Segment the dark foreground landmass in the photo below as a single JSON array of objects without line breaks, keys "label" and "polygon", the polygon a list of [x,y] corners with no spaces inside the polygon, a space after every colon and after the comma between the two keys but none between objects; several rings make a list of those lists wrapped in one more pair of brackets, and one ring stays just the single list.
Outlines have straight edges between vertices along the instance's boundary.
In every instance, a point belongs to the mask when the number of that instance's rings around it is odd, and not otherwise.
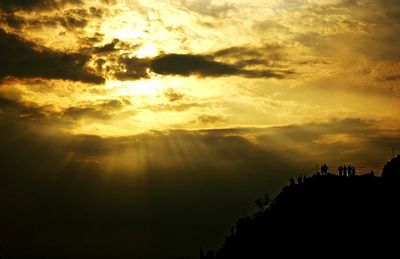
[{"label": "dark foreground landmass", "polygon": [[[268,195],[256,201],[259,211],[252,217],[244,215],[237,223],[218,250],[205,252],[201,248],[200,259],[228,259],[299,258],[400,258],[400,155],[385,164],[381,177],[377,177],[372,173],[367,175],[345,174],[337,175],[328,173],[326,165],[324,174],[319,174],[309,177],[299,177],[296,183],[292,178],[289,184],[274,199],[270,199]],[[1,251],[0,246],[0,258],[4,258]]]},{"label": "dark foreground landmass", "polygon": [[359,176],[340,176],[331,174],[319,175],[301,179],[296,183],[292,182],[289,186],[283,188],[282,192],[274,199],[265,198],[257,201],[261,210],[252,217],[244,217],[238,221],[236,226],[220,248],[216,252],[210,251],[206,252],[200,251],[201,259],[264,258],[284,258],[288,257],[305,258],[310,257],[317,258],[346,258],[350,256],[356,258],[368,257],[385,258],[400,258],[400,155],[386,164],[381,177],[377,177],[372,174]]}]

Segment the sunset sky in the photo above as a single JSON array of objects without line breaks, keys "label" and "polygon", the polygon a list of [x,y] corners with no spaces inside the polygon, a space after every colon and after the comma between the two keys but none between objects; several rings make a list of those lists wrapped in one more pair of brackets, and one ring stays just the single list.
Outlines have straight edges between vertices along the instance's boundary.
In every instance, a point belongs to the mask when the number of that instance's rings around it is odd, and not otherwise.
[{"label": "sunset sky", "polygon": [[114,255],[148,258],[168,258],[180,255],[196,255],[200,246],[213,248],[220,243],[230,227],[242,213],[243,203],[250,211],[253,200],[266,193],[276,193],[291,177],[314,173],[316,164],[326,162],[333,173],[340,164],[353,164],[361,174],[373,170],[379,174],[383,165],[400,147],[400,2],[392,0],[106,0],[0,0],[0,201],[5,212],[0,217],[0,226],[5,231],[0,236],[0,244],[10,254],[43,255],[50,258],[87,258]]}]

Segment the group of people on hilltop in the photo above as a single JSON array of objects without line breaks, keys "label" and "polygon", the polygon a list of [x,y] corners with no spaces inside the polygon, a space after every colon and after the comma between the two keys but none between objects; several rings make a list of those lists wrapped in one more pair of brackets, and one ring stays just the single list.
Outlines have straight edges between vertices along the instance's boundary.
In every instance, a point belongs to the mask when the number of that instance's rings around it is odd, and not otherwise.
[{"label": "group of people on hilltop", "polygon": [[344,164],[344,166],[339,166],[338,170],[339,172],[339,176],[345,176],[343,177],[351,176],[355,176],[356,174],[356,170],[354,166],[348,165],[347,168]]},{"label": "group of people on hilltop", "polygon": [[[355,176],[356,174],[356,170],[354,166],[348,165],[349,166],[343,165],[345,166],[340,165],[338,169],[339,175],[340,176],[345,176],[343,177],[351,176]],[[329,167],[328,167],[325,162],[321,167],[321,174],[323,175],[327,175]]]},{"label": "group of people on hilltop", "polygon": [[[340,165],[338,169],[339,175],[341,177],[352,177],[356,175],[356,170],[354,166],[350,165],[346,166],[345,164],[344,166]],[[328,167],[325,162],[321,167],[321,169],[320,173],[317,169],[317,175],[328,175],[328,173],[329,167]],[[299,176],[297,179],[297,183],[299,184],[301,184],[305,182],[307,178],[305,177],[307,176]],[[290,185],[295,185],[296,183],[296,182],[294,178],[290,178],[289,181]],[[375,172],[371,171],[370,175],[374,176],[374,173]]]},{"label": "group of people on hilltop", "polygon": [[329,168],[326,164],[325,162],[321,167],[321,174],[323,175],[327,175],[328,174],[328,170]]}]

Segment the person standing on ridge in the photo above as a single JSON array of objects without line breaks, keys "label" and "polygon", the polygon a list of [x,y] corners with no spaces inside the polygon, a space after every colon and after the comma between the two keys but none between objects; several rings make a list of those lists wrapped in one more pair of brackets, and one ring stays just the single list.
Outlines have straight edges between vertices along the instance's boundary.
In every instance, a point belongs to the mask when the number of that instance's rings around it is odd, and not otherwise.
[{"label": "person standing on ridge", "polygon": [[338,169],[339,173],[339,176],[342,177],[343,175],[343,167],[340,165]]}]

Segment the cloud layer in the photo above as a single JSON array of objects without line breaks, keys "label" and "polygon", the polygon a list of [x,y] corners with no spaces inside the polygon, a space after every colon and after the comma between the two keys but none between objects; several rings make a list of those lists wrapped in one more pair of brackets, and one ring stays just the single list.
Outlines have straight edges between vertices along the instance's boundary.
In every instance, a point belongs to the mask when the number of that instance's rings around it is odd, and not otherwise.
[{"label": "cloud layer", "polygon": [[53,8],[61,7],[66,4],[69,3],[78,4],[83,2],[80,0],[4,0],[0,2],[0,10],[2,10],[8,12],[15,12],[20,10],[27,11],[36,10],[34,9],[43,10],[47,10]]},{"label": "cloud layer", "polygon": [[33,43],[25,40],[13,34],[10,34],[0,28],[0,54],[2,57],[2,61],[0,65],[0,80],[8,76],[20,78],[33,78],[60,79],[86,82],[99,84],[104,82],[103,78],[91,72],[87,69],[86,65],[90,58],[86,55],[75,53],[63,53],[40,47]]}]

